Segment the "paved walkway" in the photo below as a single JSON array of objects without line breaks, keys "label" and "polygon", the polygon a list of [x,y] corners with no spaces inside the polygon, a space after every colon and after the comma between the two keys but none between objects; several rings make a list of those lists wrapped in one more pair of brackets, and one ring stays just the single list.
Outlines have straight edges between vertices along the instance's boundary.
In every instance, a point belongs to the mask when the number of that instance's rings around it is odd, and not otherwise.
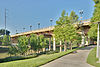
[{"label": "paved walkway", "polygon": [[77,53],[73,54],[73,53],[62,57],[58,59],[46,64],[40,67],[94,67],[86,63],[86,60],[91,49],[95,47],[96,46],[89,46],[87,47],[83,48],[79,50],[77,50]]}]

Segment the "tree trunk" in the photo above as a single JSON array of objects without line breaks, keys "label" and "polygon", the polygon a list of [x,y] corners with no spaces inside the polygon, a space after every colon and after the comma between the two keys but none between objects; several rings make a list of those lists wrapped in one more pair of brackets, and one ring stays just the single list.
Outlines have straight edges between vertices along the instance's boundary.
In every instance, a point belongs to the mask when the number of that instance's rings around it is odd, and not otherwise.
[{"label": "tree trunk", "polygon": [[65,52],[67,49],[67,41],[65,39],[64,50]]},{"label": "tree trunk", "polygon": [[71,40],[69,46],[70,44],[70,50],[72,50],[72,47]]}]

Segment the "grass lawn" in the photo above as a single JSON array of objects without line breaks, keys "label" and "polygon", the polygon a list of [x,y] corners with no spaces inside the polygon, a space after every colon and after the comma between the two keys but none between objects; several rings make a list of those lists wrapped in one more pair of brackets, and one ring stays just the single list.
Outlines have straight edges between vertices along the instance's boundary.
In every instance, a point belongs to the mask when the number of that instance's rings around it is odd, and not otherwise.
[{"label": "grass lawn", "polygon": [[0,53],[0,59],[7,57],[9,57],[8,52],[4,52],[6,53]]},{"label": "grass lawn", "polygon": [[76,49],[65,51],[67,52],[62,52],[48,55],[42,55],[38,57],[29,59],[21,60],[8,62],[2,63],[0,63],[0,67],[37,67],[41,65],[51,61],[65,55],[78,49],[80,48],[76,48]]},{"label": "grass lawn", "polygon": [[89,54],[87,59],[87,63],[97,67],[100,67],[100,63],[96,63],[98,60],[98,58],[96,58],[96,46]]},{"label": "grass lawn", "polygon": [[8,48],[6,48],[0,47],[0,59],[3,58],[10,56],[8,54]]}]

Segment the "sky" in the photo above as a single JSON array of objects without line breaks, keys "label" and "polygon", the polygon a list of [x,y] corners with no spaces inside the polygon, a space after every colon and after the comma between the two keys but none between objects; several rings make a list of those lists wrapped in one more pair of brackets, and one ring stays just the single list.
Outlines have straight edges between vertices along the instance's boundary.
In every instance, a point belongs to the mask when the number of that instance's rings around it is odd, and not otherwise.
[{"label": "sky", "polygon": [[[5,12],[5,7],[7,10],[6,9],[7,20],[6,18],[7,22],[7,31],[8,29],[11,33],[11,35],[16,33],[16,29],[18,33],[25,32],[25,31],[29,31],[30,29],[30,25],[32,25],[32,30],[38,29],[38,23],[40,23],[40,28],[42,28],[47,27],[51,25],[55,25],[56,23],[56,22],[61,15],[62,11],[65,10],[66,10],[66,14],[67,12],[69,15],[72,10],[76,12],[76,14],[80,16],[79,14],[79,10],[83,10],[84,11],[83,18],[84,20],[89,19],[92,17],[94,9],[94,4],[93,0],[0,0],[0,29],[4,28]],[[52,24],[50,21],[51,17],[53,19]],[[22,29],[25,28],[25,30]]]}]

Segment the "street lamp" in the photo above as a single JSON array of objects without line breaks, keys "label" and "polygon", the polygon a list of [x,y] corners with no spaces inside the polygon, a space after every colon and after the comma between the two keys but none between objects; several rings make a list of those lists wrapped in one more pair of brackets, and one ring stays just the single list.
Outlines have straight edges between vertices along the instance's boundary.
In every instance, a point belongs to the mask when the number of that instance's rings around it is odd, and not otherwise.
[{"label": "street lamp", "polygon": [[83,10],[79,10],[79,11],[81,22],[82,24],[82,20],[83,16],[82,18],[83,12]]},{"label": "street lamp", "polygon": [[17,35],[17,31],[16,29],[16,33]]},{"label": "street lamp", "polygon": [[30,32],[32,29],[32,25],[30,25]]},{"label": "street lamp", "polygon": [[98,30],[97,34],[98,32],[97,37],[97,53],[96,57],[99,58],[99,62],[100,60],[100,22],[97,22],[98,26],[97,32]]},{"label": "street lamp", "polygon": [[25,28],[23,28],[23,33],[25,30]]},{"label": "street lamp", "polygon": [[7,18],[6,13],[6,7],[5,10],[5,36],[6,34],[6,16]]},{"label": "street lamp", "polygon": [[50,19],[51,25],[52,27],[52,23],[53,19],[52,18]]},{"label": "street lamp", "polygon": [[38,29],[40,29],[40,21],[38,24]]},{"label": "street lamp", "polygon": [[82,23],[80,23],[82,34],[82,39],[81,46],[84,46],[85,42],[85,36],[84,31],[84,27],[82,27],[83,25],[82,20],[83,16],[82,18],[83,12],[83,10],[80,10],[79,12],[81,21],[80,22]]}]

